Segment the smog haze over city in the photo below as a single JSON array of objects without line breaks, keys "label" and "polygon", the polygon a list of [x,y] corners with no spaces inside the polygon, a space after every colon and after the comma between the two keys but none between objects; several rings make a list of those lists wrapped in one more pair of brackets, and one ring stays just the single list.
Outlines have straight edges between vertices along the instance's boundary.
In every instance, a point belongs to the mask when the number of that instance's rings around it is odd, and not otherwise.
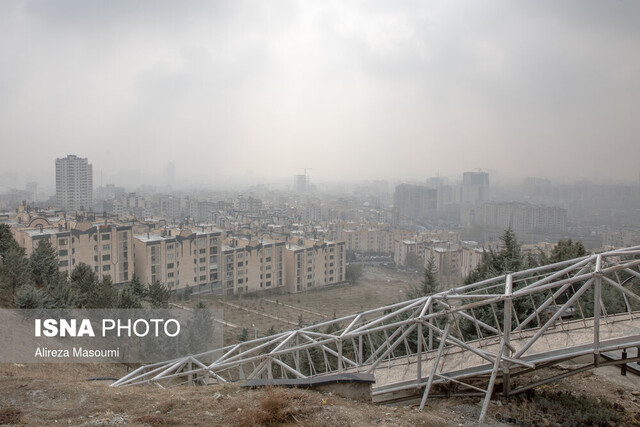
[{"label": "smog haze over city", "polygon": [[636,84],[640,69],[640,5],[635,2],[388,1],[170,2],[13,1],[0,3],[0,139],[4,150],[0,162],[1,192],[34,181],[53,191],[54,159],[73,153],[93,163],[95,187],[109,183],[128,187],[165,182],[169,172],[175,188],[200,185],[282,183],[290,185],[292,175],[312,167],[313,183],[373,180],[418,181],[437,175],[459,179],[463,171],[482,169],[491,172],[492,183],[531,176],[569,182],[580,179],[638,185],[640,85]]},{"label": "smog haze over city", "polygon": [[[639,371],[640,347],[640,1],[386,0],[0,0],[0,424],[57,425],[398,425],[586,425],[637,425],[640,419]],[[117,330],[117,343],[106,345],[84,330],[95,322],[103,333]],[[121,339],[134,333],[137,346]]]}]

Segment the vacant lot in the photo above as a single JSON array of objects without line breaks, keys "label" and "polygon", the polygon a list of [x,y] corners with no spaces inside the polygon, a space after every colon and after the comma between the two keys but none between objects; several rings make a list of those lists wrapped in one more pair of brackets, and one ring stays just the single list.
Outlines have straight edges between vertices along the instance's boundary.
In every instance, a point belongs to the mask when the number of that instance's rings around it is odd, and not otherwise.
[{"label": "vacant lot", "polygon": [[224,309],[224,320],[232,325],[225,326],[225,342],[230,343],[236,340],[244,327],[249,331],[249,338],[266,335],[270,332],[279,332],[296,328],[299,324],[307,325],[394,303],[407,299],[407,291],[413,286],[417,285],[421,279],[417,274],[401,273],[378,267],[366,267],[363,275],[356,284],[339,285],[297,294],[286,294],[263,296],[224,297],[212,296],[192,297],[191,301],[180,303],[192,306],[202,300],[209,308]]}]

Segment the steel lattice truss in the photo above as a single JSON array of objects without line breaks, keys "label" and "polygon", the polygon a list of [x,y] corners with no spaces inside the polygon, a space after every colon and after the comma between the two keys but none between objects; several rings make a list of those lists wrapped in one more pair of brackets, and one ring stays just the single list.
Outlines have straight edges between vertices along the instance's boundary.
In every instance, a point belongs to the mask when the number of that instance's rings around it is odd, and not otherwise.
[{"label": "steel lattice truss", "polygon": [[304,378],[344,372],[374,372],[377,381],[373,397],[403,393],[420,393],[422,410],[429,396],[456,394],[480,395],[484,398],[480,421],[485,417],[494,387],[498,381],[507,396],[556,379],[567,374],[518,387],[512,387],[512,378],[536,369],[576,357],[594,354],[594,363],[586,368],[612,363],[602,361],[600,353],[640,346],[640,246],[601,253],[546,266],[515,272],[447,291],[354,314],[348,316],[199,354],[141,367],[111,385],[118,386],[152,383],[165,387],[182,384],[196,385],[262,378]]}]

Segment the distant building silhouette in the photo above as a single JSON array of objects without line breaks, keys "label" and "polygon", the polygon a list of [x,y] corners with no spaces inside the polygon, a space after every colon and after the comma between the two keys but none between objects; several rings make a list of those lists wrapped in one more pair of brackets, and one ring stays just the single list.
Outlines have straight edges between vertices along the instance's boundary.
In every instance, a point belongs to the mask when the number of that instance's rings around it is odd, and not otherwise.
[{"label": "distant building silhouette", "polygon": [[477,203],[487,201],[489,198],[489,174],[485,172],[463,172],[462,202]]},{"label": "distant building silhouette", "polygon": [[65,158],[60,158],[56,159],[56,206],[64,210],[68,213],[73,213],[78,210],[91,211],[93,206],[93,173],[92,166],[86,158],[80,158],[74,155],[69,155]]},{"label": "distant building silhouette", "polygon": [[423,219],[433,212],[437,210],[437,190],[435,189],[420,185],[401,184],[396,187],[394,195],[394,205],[400,215],[413,219]]}]

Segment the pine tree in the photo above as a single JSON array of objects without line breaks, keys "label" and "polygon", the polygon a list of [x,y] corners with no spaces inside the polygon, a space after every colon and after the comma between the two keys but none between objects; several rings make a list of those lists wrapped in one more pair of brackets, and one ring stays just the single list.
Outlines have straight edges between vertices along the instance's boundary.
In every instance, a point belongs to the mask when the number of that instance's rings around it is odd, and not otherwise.
[{"label": "pine tree", "polygon": [[[571,238],[566,240],[560,240],[553,249],[548,259],[543,258],[543,263],[548,264],[555,263],[585,256],[587,252],[583,244],[579,241],[574,243]],[[541,255],[544,257],[544,254]]]},{"label": "pine tree", "polygon": [[24,249],[17,245],[10,244],[7,249],[2,258],[2,262],[0,265],[0,277],[4,288],[10,291],[12,295],[15,295],[17,288],[30,282],[31,276],[29,266],[29,262],[26,258]]},{"label": "pine tree", "polygon": [[73,270],[70,277],[70,286],[75,289],[78,294],[78,302],[81,306],[85,306],[88,304],[98,285],[98,279],[91,267],[83,263],[78,263]]},{"label": "pine tree", "polygon": [[140,299],[133,290],[134,289],[130,286],[121,290],[118,296],[117,308],[122,309],[138,309],[142,308],[142,305]]},{"label": "pine tree", "polygon": [[133,274],[133,275],[132,279],[130,283],[130,287],[132,291],[137,297],[141,299],[147,296],[147,290],[144,285],[140,282],[140,280],[137,275]]},{"label": "pine tree", "polygon": [[168,302],[171,294],[171,292],[162,282],[156,281],[149,286],[148,293],[150,300],[152,308],[168,308],[169,306]]},{"label": "pine tree", "polygon": [[214,344],[214,331],[213,320],[210,311],[206,309],[206,306],[201,300],[196,306],[192,313],[192,318],[189,325],[189,338],[188,347],[191,354],[197,354],[211,349]]},{"label": "pine tree", "polygon": [[57,252],[48,239],[43,239],[38,245],[32,253],[29,260],[31,270],[35,284],[41,287],[53,282],[56,281],[59,273],[58,268],[58,259]]},{"label": "pine tree", "polygon": [[424,267],[423,281],[417,286],[409,290],[408,294],[410,299],[431,295],[437,291],[438,285],[437,268],[435,264],[435,259],[433,255],[428,259],[425,269]]},{"label": "pine tree", "polygon": [[11,232],[11,229],[9,225],[1,222],[0,227],[0,258],[4,258],[4,256],[11,247],[19,246],[15,240]]},{"label": "pine tree", "polygon": [[114,287],[110,276],[106,275],[97,285],[89,296],[86,306],[88,308],[116,308],[118,301],[118,292]]},{"label": "pine tree", "polygon": [[14,302],[17,308],[24,309],[34,309],[43,307],[45,296],[42,290],[37,288],[32,285],[24,285],[18,288],[14,297]]},{"label": "pine tree", "polygon": [[79,305],[80,297],[79,293],[76,288],[72,287],[67,279],[61,275],[59,275],[58,280],[53,283],[48,285],[46,289],[46,296],[44,304],[46,308],[58,309],[69,308],[74,308]]}]

